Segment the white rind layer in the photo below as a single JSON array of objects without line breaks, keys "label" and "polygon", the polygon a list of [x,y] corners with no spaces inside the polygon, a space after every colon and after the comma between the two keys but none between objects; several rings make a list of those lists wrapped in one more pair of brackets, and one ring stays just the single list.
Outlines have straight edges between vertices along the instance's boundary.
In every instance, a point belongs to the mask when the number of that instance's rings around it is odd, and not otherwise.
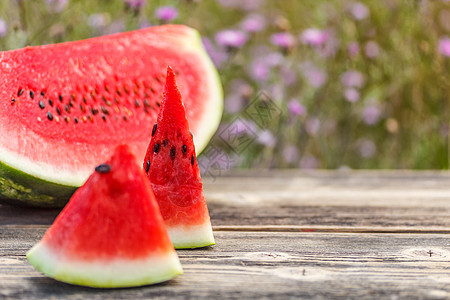
[{"label": "white rind layer", "polygon": [[39,242],[27,253],[27,257],[30,262],[36,269],[50,277],[60,281],[73,284],[101,288],[113,288],[139,286],[158,283],[169,280],[183,273],[182,268],[177,255],[174,250],[164,254],[155,255],[144,259],[117,259],[97,261],[78,261],[71,259],[65,259],[62,255],[58,255],[43,243]]},{"label": "white rind layer", "polygon": [[[203,114],[202,119],[198,121],[195,131],[194,142],[197,155],[205,148],[217,129],[221,119],[223,108],[223,94],[221,82],[217,71],[202,44],[200,35],[196,30],[186,27],[186,32],[171,43],[179,43],[185,47],[179,47],[186,52],[186,55],[192,55],[198,58],[202,63],[204,73],[204,77],[209,82],[204,85],[210,87],[209,93],[210,97],[208,104],[204,109],[209,114]],[[50,162],[45,161],[45,158],[40,162],[33,161],[21,153],[21,145],[27,142],[25,137],[20,136],[16,137],[4,134],[6,135],[0,136],[0,161],[5,164],[14,169],[22,171],[26,170],[27,174],[42,180],[72,187],[79,187],[84,183],[91,173],[95,165],[85,168],[84,164],[76,168],[69,166],[65,167],[60,165],[56,166]],[[36,135],[34,139],[41,139],[42,143],[36,143],[39,153],[45,153],[48,151],[58,151],[54,145],[47,144],[44,140],[31,131],[27,135]],[[73,156],[82,155],[86,155],[90,150],[86,149],[80,144],[77,148],[78,153]],[[110,153],[105,153],[97,154],[100,156],[94,160],[100,162],[108,157]],[[4,147],[5,144],[14,145],[15,152],[11,151]],[[0,122],[0,132],[4,133],[10,131],[6,128],[1,128],[2,122]],[[64,148],[63,142],[60,146]]]},{"label": "white rind layer", "polygon": [[204,84],[212,89],[209,92],[210,100],[204,110],[210,112],[207,114],[203,114],[203,119],[198,121],[198,123],[194,137],[194,142],[197,155],[205,148],[218,128],[222,116],[223,108],[223,91],[219,75],[213,63],[206,52],[203,46],[199,32],[193,29],[190,29],[192,37],[186,37],[184,44],[188,50],[192,49],[194,53],[201,53],[200,57],[204,68],[204,78],[208,79],[208,84]]},{"label": "white rind layer", "polygon": [[211,223],[209,218],[204,223],[200,225],[188,226],[167,226],[168,233],[173,244],[176,249],[192,248],[196,248],[209,246],[215,244]]}]

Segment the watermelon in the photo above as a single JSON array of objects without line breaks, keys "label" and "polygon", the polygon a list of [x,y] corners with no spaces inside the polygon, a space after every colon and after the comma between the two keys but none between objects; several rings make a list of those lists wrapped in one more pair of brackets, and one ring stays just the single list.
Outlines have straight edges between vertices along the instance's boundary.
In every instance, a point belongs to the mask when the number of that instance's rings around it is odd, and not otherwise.
[{"label": "watermelon", "polygon": [[147,178],[137,163],[136,159],[127,146],[118,146],[110,160],[98,166],[83,186],[78,189],[41,240],[27,254],[27,258],[34,267],[45,274],[58,280],[68,283],[102,288],[139,286],[166,281],[182,273],[182,268],[169,237]]},{"label": "watermelon", "polygon": [[174,73],[170,67],[167,70],[166,83],[160,112],[152,131],[152,135],[143,164],[144,169],[150,181],[171,239],[176,249],[202,247],[214,244],[214,239],[208,210],[204,195],[198,164],[196,158],[196,152],[182,100],[180,92],[177,87]]},{"label": "watermelon", "polygon": [[222,90],[216,70],[203,48],[199,34],[193,29],[180,25],[164,25],[80,41],[26,48],[0,53],[0,200],[39,206],[63,206],[77,187],[83,184],[97,163],[106,160],[114,147],[120,144],[128,144],[139,161],[143,159],[154,122],[160,109],[166,66],[171,65],[177,69],[180,88],[186,97],[186,112],[194,134],[197,151],[203,149],[217,128],[222,112]]}]

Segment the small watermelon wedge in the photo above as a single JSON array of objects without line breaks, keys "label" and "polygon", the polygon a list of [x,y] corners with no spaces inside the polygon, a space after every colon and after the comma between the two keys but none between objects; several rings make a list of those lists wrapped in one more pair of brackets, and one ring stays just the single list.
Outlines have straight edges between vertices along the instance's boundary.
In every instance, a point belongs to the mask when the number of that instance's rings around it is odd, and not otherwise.
[{"label": "small watermelon wedge", "polygon": [[127,144],[140,161],[144,157],[152,127],[159,111],[167,64],[177,68],[181,92],[189,96],[189,102],[185,102],[187,114],[198,151],[204,148],[217,128],[222,114],[223,101],[221,84],[217,72],[203,47],[199,33],[194,29],[181,25],[164,25],[78,41],[24,48],[0,53],[0,201],[37,206],[63,206],[77,188],[84,183],[97,163],[107,159],[116,145]]},{"label": "small watermelon wedge", "polygon": [[192,134],[190,133],[189,126],[180,92],[177,88],[174,71],[168,66],[166,80],[161,108],[152,132],[152,137],[144,160],[143,167],[150,181],[171,239],[175,248],[191,248],[202,247],[215,244],[208,210],[204,195]]},{"label": "small watermelon wedge", "polygon": [[83,186],[79,188],[48,230],[40,242],[27,253],[27,258],[36,269],[57,280],[68,283],[86,286],[104,288],[126,287],[146,285],[166,281],[182,273],[181,265],[169,237],[147,178],[138,165],[135,157],[127,146],[118,146],[109,161],[96,167],[95,171]]}]

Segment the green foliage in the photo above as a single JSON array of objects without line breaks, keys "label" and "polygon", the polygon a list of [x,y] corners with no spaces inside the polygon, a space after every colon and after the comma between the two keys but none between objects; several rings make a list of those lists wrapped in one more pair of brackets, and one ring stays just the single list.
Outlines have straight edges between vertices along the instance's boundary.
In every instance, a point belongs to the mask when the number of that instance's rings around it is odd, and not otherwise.
[{"label": "green foliage", "polygon": [[[224,115],[223,124],[211,145],[225,151],[235,167],[402,168],[427,169],[448,169],[450,156],[449,139],[450,117],[450,58],[438,50],[438,42],[449,35],[450,5],[445,1],[411,1],[393,0],[371,1],[300,1],[294,0],[272,1],[149,1],[142,7],[132,8],[121,0],[100,1],[72,0],[59,11],[55,11],[48,1],[5,0],[0,2],[0,18],[6,21],[8,28],[4,37],[0,38],[0,50],[80,39],[164,23],[155,17],[155,10],[162,5],[171,5],[178,9],[179,16],[172,22],[186,24],[199,30],[212,46],[211,55],[216,62],[224,85],[227,109]],[[246,114],[246,105],[258,100],[257,96],[263,90],[281,112],[274,121],[262,127]],[[253,126],[250,131],[243,132],[253,140],[246,149],[237,153],[221,135],[235,120],[246,120]],[[227,29],[236,29],[246,34],[246,44],[223,48],[215,38],[218,33]],[[241,23],[249,14],[258,14],[267,25],[260,31],[251,34],[242,29]],[[306,43],[301,37],[309,27],[327,34],[326,41],[314,46]],[[282,47],[272,40],[274,33],[290,33],[295,39],[295,44]],[[356,72],[363,80],[355,86],[343,83],[346,72]],[[299,103],[306,111],[294,113],[292,106]],[[258,67],[265,68],[264,78],[258,75]]]}]

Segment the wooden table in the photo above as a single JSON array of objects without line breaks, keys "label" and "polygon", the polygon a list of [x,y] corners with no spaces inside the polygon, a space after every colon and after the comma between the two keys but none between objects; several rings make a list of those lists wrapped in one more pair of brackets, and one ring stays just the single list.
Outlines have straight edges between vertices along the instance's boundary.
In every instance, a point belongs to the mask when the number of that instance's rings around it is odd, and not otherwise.
[{"label": "wooden table", "polygon": [[200,298],[219,299],[224,298],[247,299],[300,298],[322,299],[450,299],[450,172],[354,171],[318,171],[310,172],[290,171],[264,172],[241,172],[205,179],[205,188],[215,232],[217,245],[203,249],[178,251],[185,274],[164,284],[128,289],[94,289],[69,285],[52,280],[35,271],[25,258],[26,251],[39,240],[57,214],[58,210],[38,210],[0,206],[0,299],[44,299],[53,298],[73,299],[150,298]]}]

